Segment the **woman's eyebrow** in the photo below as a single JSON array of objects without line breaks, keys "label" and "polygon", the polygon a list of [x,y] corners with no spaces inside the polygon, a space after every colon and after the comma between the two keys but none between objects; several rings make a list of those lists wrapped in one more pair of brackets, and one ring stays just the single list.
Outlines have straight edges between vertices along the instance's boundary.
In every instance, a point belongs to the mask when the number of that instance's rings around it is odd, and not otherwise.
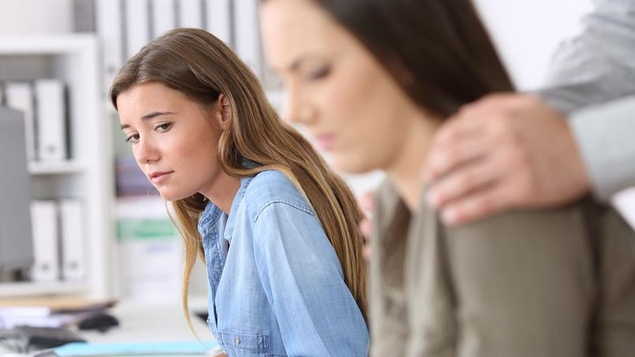
[{"label": "woman's eyebrow", "polygon": [[[141,120],[144,121],[152,119],[159,116],[170,115],[176,114],[173,112],[167,111],[165,112],[153,112],[145,115],[141,117]],[[130,125],[128,124],[122,124],[120,128],[122,129],[122,130],[130,127]]]}]

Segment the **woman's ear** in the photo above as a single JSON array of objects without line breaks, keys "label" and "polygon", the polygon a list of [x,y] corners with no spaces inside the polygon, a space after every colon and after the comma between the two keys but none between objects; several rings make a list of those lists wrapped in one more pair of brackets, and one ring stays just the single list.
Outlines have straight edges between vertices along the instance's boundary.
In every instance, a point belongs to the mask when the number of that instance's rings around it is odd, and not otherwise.
[{"label": "woman's ear", "polygon": [[224,130],[229,124],[230,120],[232,116],[232,109],[229,100],[224,94],[220,94],[218,100],[219,105],[220,103],[220,112],[221,116],[220,121],[221,126]]}]

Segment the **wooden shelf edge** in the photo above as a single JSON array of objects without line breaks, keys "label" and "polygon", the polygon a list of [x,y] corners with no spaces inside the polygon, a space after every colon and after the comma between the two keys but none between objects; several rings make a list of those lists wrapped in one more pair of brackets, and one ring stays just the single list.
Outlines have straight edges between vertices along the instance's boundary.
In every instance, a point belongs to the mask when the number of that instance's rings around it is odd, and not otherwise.
[{"label": "wooden shelf edge", "polygon": [[79,282],[52,282],[48,283],[38,282],[17,282],[13,283],[0,283],[0,299],[5,298],[27,296],[59,295],[68,294],[74,294],[85,293],[89,291],[89,287],[87,283]]}]

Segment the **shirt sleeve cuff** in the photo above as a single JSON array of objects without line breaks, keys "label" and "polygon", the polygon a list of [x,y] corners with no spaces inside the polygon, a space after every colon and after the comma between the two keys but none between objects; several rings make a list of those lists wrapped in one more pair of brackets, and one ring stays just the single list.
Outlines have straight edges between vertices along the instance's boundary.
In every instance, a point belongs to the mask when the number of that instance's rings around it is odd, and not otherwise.
[{"label": "shirt sleeve cuff", "polygon": [[569,124],[574,135],[591,181],[594,195],[602,201],[607,202],[611,196],[621,190],[635,185],[635,96],[587,108],[573,113],[569,116]]}]

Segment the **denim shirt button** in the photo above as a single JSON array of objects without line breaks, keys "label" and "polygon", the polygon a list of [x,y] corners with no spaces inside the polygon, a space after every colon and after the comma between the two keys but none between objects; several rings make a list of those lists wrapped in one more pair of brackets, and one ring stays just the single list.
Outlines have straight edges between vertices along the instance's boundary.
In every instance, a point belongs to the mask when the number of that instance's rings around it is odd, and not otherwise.
[{"label": "denim shirt button", "polygon": [[234,340],[234,344],[236,345],[240,345],[241,341],[240,338],[236,337]]}]

